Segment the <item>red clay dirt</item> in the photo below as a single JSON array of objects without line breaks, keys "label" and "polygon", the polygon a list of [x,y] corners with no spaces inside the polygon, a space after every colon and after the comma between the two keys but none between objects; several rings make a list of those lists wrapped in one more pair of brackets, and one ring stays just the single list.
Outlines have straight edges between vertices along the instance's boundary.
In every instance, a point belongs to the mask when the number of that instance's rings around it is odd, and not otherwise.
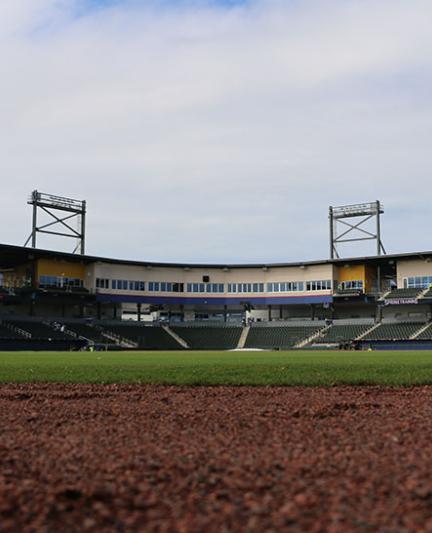
[{"label": "red clay dirt", "polygon": [[373,387],[296,388],[116,386],[68,385],[2,385],[0,389],[0,531],[169,531],[192,532],[305,530],[310,531],[432,531],[432,387],[389,389]]}]

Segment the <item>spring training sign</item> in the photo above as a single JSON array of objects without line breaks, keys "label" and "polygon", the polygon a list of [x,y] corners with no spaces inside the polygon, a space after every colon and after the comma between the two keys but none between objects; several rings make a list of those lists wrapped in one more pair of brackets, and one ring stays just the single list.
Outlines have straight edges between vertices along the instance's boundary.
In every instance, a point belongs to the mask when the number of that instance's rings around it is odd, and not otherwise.
[{"label": "spring training sign", "polygon": [[390,298],[392,299],[387,299],[384,301],[384,305],[394,305],[413,304],[418,304],[418,303],[417,299],[413,298]]}]

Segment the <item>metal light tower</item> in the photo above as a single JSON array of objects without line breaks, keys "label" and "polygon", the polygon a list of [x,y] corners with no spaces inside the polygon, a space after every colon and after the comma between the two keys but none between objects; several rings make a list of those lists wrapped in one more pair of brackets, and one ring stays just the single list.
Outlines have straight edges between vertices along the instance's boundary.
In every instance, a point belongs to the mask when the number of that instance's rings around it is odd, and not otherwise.
[{"label": "metal light tower", "polygon": [[[34,190],[31,195],[28,204],[33,206],[33,210],[32,231],[24,245],[25,247],[31,241],[31,246],[36,249],[36,241],[37,233],[41,233],[77,239],[78,243],[73,251],[75,254],[79,249],[81,254],[85,254],[85,231],[86,209],[86,201],[82,201],[43,193]],[[38,210],[41,210],[50,216],[53,220],[41,226],[37,225]],[[66,222],[74,218],[78,218],[78,231]],[[47,230],[47,228],[58,227],[64,231],[57,231]],[[60,215],[55,213],[60,211]],[[66,215],[63,213],[70,213]]]},{"label": "metal light tower", "polygon": [[[383,205],[378,200],[372,203],[356,204],[336,207],[330,206],[329,211],[330,235],[330,257],[331,259],[340,257],[336,246],[341,243],[354,242],[368,240],[376,240],[377,248],[377,255],[386,254],[381,238],[380,215],[384,213]],[[374,218],[376,219],[376,228],[375,233],[362,227],[367,222]],[[353,223],[347,222],[347,218],[359,220]],[[339,225],[343,225],[342,232],[338,234]]]}]

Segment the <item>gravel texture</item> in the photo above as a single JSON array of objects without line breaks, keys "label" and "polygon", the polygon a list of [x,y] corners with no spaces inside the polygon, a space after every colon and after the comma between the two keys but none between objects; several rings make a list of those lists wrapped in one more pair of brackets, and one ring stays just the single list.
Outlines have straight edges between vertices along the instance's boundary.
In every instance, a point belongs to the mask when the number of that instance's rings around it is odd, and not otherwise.
[{"label": "gravel texture", "polygon": [[0,390],[0,531],[163,531],[196,532],[305,530],[310,531],[432,531],[432,387],[389,389],[373,387],[293,388],[120,386],[64,385],[1,385]]}]

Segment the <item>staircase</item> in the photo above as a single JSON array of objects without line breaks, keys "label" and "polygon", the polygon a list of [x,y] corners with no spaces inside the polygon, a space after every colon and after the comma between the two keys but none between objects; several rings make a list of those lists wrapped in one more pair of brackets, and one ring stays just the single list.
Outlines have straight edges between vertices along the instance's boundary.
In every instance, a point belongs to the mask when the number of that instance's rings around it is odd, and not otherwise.
[{"label": "staircase", "polygon": [[137,349],[138,347],[138,343],[129,339],[120,336],[112,332],[104,330],[102,330],[101,335],[105,337],[109,340],[113,342],[115,344],[124,348],[132,348]]},{"label": "staircase", "polygon": [[333,325],[329,325],[319,330],[312,335],[305,339],[304,339],[292,347],[296,349],[299,348],[303,348],[317,338],[318,338],[324,333],[328,331],[332,326]]},{"label": "staircase", "polygon": [[22,329],[7,322],[0,321],[1,324],[8,329],[13,332],[16,333],[21,336],[28,339],[31,339],[32,337],[31,333],[28,332]]},{"label": "staircase", "polygon": [[419,299],[424,298],[424,295],[428,292],[430,291],[431,287],[428,287],[424,289],[417,297]]},{"label": "staircase", "polygon": [[189,346],[186,341],[179,336],[179,335],[169,328],[170,327],[166,325],[162,325],[162,327],[171,337],[177,341],[179,345],[186,349],[189,349]]},{"label": "staircase", "polygon": [[382,293],[382,296],[378,299],[381,300],[385,300],[388,295],[392,292],[392,289],[387,290],[383,295]]},{"label": "staircase", "polygon": [[417,331],[411,336],[410,335],[410,340],[414,340],[431,326],[431,322],[428,322],[428,323],[424,325]]},{"label": "staircase", "polygon": [[364,332],[355,339],[353,339],[357,341],[362,339],[368,335],[370,333],[376,329],[381,325],[381,322],[378,322]]},{"label": "staircase", "polygon": [[243,349],[245,346],[250,330],[250,326],[244,326],[240,337],[238,342],[237,349]]}]

